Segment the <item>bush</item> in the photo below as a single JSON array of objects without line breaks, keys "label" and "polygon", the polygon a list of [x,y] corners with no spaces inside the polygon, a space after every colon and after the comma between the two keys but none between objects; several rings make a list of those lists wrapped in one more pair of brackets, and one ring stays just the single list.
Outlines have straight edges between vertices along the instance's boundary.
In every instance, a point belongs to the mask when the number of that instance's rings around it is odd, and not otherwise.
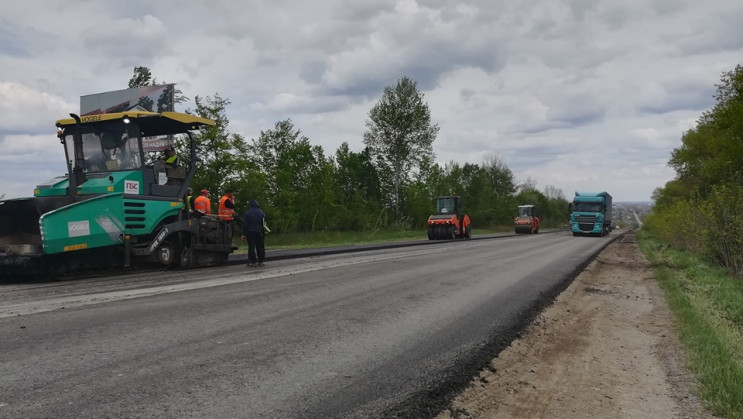
[{"label": "bush", "polygon": [[739,185],[722,185],[713,187],[705,198],[701,198],[696,195],[686,199],[680,199],[659,209],[646,218],[644,227],[665,242],[677,249],[689,251],[706,256],[725,268],[738,278],[743,278],[743,188]]},{"label": "bush", "polygon": [[704,244],[705,254],[727,269],[738,278],[743,278],[743,188],[739,185],[722,185],[714,188],[712,192],[701,206],[705,217]]}]

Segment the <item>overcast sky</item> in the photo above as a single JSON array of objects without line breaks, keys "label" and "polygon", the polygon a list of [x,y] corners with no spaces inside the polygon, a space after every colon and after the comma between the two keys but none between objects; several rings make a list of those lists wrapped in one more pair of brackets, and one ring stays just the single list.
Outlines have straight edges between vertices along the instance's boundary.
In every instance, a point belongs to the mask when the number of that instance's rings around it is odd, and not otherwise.
[{"label": "overcast sky", "polygon": [[[519,181],[533,178],[540,190],[553,185],[571,197],[575,190],[609,191],[616,201],[645,201],[676,174],[666,165],[673,148],[679,146],[681,137],[711,105],[720,74],[743,62],[743,2],[726,1],[648,0],[626,1],[591,0],[455,1],[374,0],[254,1],[212,0],[205,2],[161,0],[97,1],[43,0],[30,2],[0,1],[0,191],[6,198],[32,195],[34,185],[66,172],[63,150],[55,136],[54,122],[79,109],[79,96],[126,88],[135,66],[149,67],[157,81],[176,83],[187,97],[220,95],[232,102],[227,111],[231,131],[251,139],[289,117],[313,145],[321,145],[330,157],[345,140],[353,151],[363,150],[362,136],[369,111],[387,88],[406,75],[417,82],[441,131],[433,146],[437,162],[482,163],[486,155],[500,155]],[[195,107],[192,101],[177,111]]]}]

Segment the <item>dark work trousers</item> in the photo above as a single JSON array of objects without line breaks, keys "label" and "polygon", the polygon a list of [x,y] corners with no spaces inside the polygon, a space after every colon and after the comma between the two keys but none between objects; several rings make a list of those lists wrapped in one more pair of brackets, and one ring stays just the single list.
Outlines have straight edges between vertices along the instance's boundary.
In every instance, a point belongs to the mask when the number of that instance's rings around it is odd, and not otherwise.
[{"label": "dark work trousers", "polygon": [[255,231],[248,231],[246,237],[248,244],[248,255],[250,263],[263,262],[265,258],[264,233]]}]

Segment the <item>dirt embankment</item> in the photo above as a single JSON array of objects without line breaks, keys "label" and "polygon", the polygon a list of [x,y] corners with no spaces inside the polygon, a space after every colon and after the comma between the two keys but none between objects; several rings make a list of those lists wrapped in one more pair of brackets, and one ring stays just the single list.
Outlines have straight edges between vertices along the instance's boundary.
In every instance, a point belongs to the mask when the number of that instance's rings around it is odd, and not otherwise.
[{"label": "dirt embankment", "polygon": [[630,232],[621,237],[605,249],[575,280],[533,323],[522,337],[501,353],[467,390],[454,401],[450,410],[439,415],[437,419],[460,418],[594,418],[598,417],[631,418],[712,417],[702,409],[694,393],[696,383],[694,377],[684,366],[685,358],[675,334],[674,319],[666,304],[651,267],[637,247],[634,234]]}]

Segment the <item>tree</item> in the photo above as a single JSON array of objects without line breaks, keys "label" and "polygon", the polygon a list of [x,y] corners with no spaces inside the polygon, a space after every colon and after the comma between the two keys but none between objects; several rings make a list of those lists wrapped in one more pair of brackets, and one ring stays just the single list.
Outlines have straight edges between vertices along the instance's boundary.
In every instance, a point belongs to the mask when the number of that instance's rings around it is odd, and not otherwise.
[{"label": "tree", "polygon": [[491,153],[486,155],[482,165],[488,173],[493,191],[497,199],[498,198],[504,198],[513,195],[516,191],[515,177],[503,158],[499,154]]},{"label": "tree", "polygon": [[392,196],[395,217],[399,216],[400,192],[401,186],[408,181],[410,171],[424,159],[433,157],[433,143],[439,131],[438,125],[431,123],[430,111],[427,104],[423,100],[423,94],[418,91],[417,83],[407,77],[402,77],[394,88],[386,87],[382,99],[369,111],[369,118],[366,122],[367,130],[364,134],[364,142],[376,158],[377,163],[381,168],[380,173],[387,171],[391,174],[393,187]]},{"label": "tree", "polygon": [[519,192],[521,192],[531,190],[537,190],[537,180],[533,178],[529,175],[526,180],[518,186]]},{"label": "tree", "polygon": [[[194,135],[197,162],[189,162],[199,166],[192,183],[194,191],[204,188],[208,189],[214,194],[221,194],[226,189],[232,189],[235,194],[235,202],[243,209],[247,208],[246,202],[251,195],[247,181],[255,171],[248,156],[248,147],[243,137],[237,134],[233,134],[228,131],[229,121],[226,114],[226,109],[231,101],[223,98],[218,93],[211,97],[202,98],[195,96],[196,109],[188,112],[215,121],[215,126],[205,128]],[[188,154],[188,146],[184,143],[184,139],[178,139],[175,145],[179,154],[187,160]]]},{"label": "tree", "polygon": [[133,70],[134,74],[130,79],[128,83],[128,87],[131,88],[141,87],[154,85],[151,72],[147,67],[140,66],[136,66]]},{"label": "tree", "polygon": [[331,183],[332,173],[327,175],[329,162],[325,158],[321,147],[311,145],[308,138],[302,135],[300,130],[295,128],[290,119],[275,123],[274,129],[261,132],[258,140],[253,140],[250,149],[256,163],[264,178],[265,199],[281,222],[276,227],[283,231],[299,228],[310,231],[317,224],[327,225],[329,219],[327,210],[333,206],[328,200],[323,183]]},{"label": "tree", "polygon": [[[152,74],[149,68],[142,66],[135,66],[133,70],[133,74],[128,83],[128,88],[133,88],[158,85],[158,83],[156,79],[152,77]],[[169,89],[164,92],[158,100],[157,107],[157,112],[162,112],[164,106],[163,104],[166,99],[168,100],[172,94],[174,104],[175,103],[182,103],[186,102],[190,99],[184,95],[180,89],[176,89],[171,92]],[[153,111],[154,109],[152,101],[148,99],[150,104],[140,102],[140,106],[142,106],[146,109]],[[161,84],[168,84],[170,83],[164,82]]]},{"label": "tree", "polygon": [[702,115],[696,126],[683,134],[682,145],[673,150],[668,164],[676,170],[676,178],[654,191],[652,197],[655,202],[653,213],[645,219],[644,228],[654,232],[663,240],[675,247],[701,253],[716,261],[739,277],[743,277],[743,265],[741,233],[743,229],[743,218],[739,215],[743,206],[743,195],[741,185],[743,177],[743,66],[737,65],[734,70],[723,73],[715,95],[716,104]]},{"label": "tree", "polygon": [[511,222],[517,203],[514,197],[517,188],[516,185],[515,177],[502,156],[495,153],[491,153],[485,156],[482,166],[487,173],[490,184],[490,190],[494,201],[490,210],[488,219],[495,223],[505,224]]},{"label": "tree", "polygon": [[544,195],[549,199],[560,200],[567,201],[565,196],[562,190],[552,185],[546,185],[544,189]]},{"label": "tree", "polygon": [[698,191],[704,197],[710,192],[712,187],[729,182],[740,183],[743,166],[743,98],[743,66],[738,65],[733,71],[723,73],[715,95],[717,102],[712,108],[704,113],[695,127],[683,134],[681,146],[673,150],[669,163],[677,172],[677,180],[686,184],[690,189]]},{"label": "tree", "polygon": [[343,142],[336,152],[335,158],[337,186],[340,204],[343,209],[338,215],[341,228],[355,230],[372,229],[383,207],[379,178],[377,171],[373,164],[368,147],[358,154],[350,150],[347,142]]},{"label": "tree", "polygon": [[544,195],[547,202],[547,207],[543,210],[544,224],[546,226],[556,226],[565,223],[565,221],[569,219],[568,206],[568,202],[562,190],[551,185],[546,185],[544,191]]}]

